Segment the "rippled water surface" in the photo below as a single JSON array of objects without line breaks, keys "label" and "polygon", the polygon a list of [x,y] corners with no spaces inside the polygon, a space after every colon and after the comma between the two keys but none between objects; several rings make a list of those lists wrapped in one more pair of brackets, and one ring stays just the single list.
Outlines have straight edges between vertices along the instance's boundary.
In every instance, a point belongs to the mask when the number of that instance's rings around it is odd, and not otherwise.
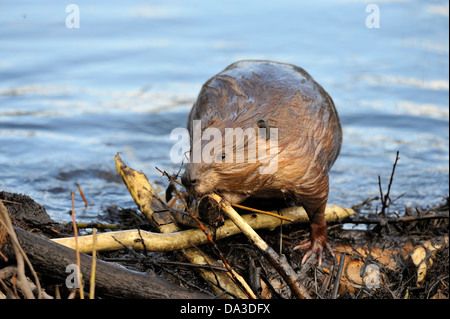
[{"label": "rippled water surface", "polygon": [[174,143],[169,136],[173,128],[184,127],[191,106],[203,82],[233,62],[242,59],[270,59],[299,65],[308,71],[331,95],[338,109],[344,131],[344,142],[341,154],[332,171],[330,202],[348,207],[378,194],[378,174],[386,190],[396,152],[401,151],[391,191],[393,199],[405,193],[397,202],[398,206],[435,204],[449,193],[449,102],[448,1],[375,1],[379,9],[379,28],[367,28],[366,23],[368,1],[159,1],[74,1],[80,12],[79,28],[67,28],[66,19],[72,12],[66,12],[67,3],[59,1],[3,1],[0,5],[0,190],[27,194],[45,206],[52,217],[58,220],[69,220],[70,192],[80,183],[90,204],[86,211],[77,192],[80,219],[96,218],[103,208],[113,204],[128,208],[134,205],[114,168],[114,155],[119,151],[129,165],[146,173],[155,185],[165,187],[166,183],[154,166],[173,172],[179,168],[170,161],[169,152]]}]

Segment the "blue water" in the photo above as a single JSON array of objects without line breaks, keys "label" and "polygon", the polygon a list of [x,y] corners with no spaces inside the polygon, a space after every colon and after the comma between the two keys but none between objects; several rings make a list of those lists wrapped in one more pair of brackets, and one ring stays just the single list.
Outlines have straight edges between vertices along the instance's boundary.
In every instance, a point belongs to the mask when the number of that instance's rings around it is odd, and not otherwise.
[{"label": "blue water", "polygon": [[185,126],[189,110],[204,82],[233,62],[242,59],[268,59],[295,64],[304,68],[326,89],[335,101],[344,130],[344,142],[341,154],[332,170],[330,202],[345,206],[351,206],[378,194],[378,174],[386,190],[397,150],[400,155],[391,191],[392,199],[404,194],[396,203],[399,210],[406,206],[438,204],[449,191],[449,28],[448,1],[385,1],[377,3],[379,10],[379,28],[367,28],[366,23],[368,1],[333,0],[327,1],[126,1],[120,3],[108,1],[73,1],[79,8],[79,28],[68,28],[66,6],[71,2],[57,1],[19,1],[0,2],[0,190],[27,194],[45,206],[52,217],[58,220],[69,220],[70,192],[80,184],[90,204],[86,210],[77,191],[76,203],[79,219],[96,218],[105,207],[114,204],[124,207],[134,207],[132,200],[114,169],[114,156],[118,151],[130,166],[147,174],[153,183],[164,188],[166,181],[156,170],[155,166],[174,173],[179,167],[171,162],[169,152],[174,143],[168,136],[173,128]]}]

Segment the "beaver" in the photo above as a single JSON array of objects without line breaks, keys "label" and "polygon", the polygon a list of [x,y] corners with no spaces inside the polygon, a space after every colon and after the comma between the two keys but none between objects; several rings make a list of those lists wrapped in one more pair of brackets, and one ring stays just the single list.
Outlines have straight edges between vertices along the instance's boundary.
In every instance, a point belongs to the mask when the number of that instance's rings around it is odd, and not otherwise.
[{"label": "beaver", "polygon": [[[342,141],[342,131],[338,115],[332,99],[324,89],[303,69],[294,65],[271,61],[243,60],[232,64],[206,82],[203,86],[189,114],[187,126],[191,138],[190,160],[181,179],[190,197],[197,199],[206,194],[213,192],[220,194],[231,203],[239,203],[248,198],[280,198],[303,206],[307,213],[310,223],[310,236],[293,249],[301,248],[306,251],[302,260],[302,264],[314,253],[318,254],[319,265],[322,261],[322,253],[325,248],[334,256],[332,249],[327,242],[326,225],[324,214],[329,192],[329,172],[340,152]],[[232,147],[224,145],[227,129],[240,129],[249,131],[237,146],[238,135],[233,141]],[[211,141],[210,137],[194,138],[196,128],[200,133],[217,132],[223,137]],[[258,158],[250,155],[250,145],[267,146]],[[230,151],[237,152],[241,150],[248,151],[241,161],[236,160],[238,156]],[[197,161],[193,160],[200,149],[208,158],[197,156]],[[276,164],[268,170],[269,162]],[[271,142],[275,147],[275,151],[269,147]],[[214,149],[217,154],[208,157]],[[267,154],[269,148],[271,153]]]}]

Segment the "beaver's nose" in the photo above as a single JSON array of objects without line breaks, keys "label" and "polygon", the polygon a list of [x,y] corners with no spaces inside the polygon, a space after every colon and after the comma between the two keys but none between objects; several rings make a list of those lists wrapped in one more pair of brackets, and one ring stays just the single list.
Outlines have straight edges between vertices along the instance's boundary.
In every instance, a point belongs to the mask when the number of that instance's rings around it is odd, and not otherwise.
[{"label": "beaver's nose", "polygon": [[196,183],[197,185],[198,180],[194,178],[190,178],[192,177],[187,174],[186,173],[182,175],[181,179],[182,183],[185,187],[189,189],[190,188],[195,187]]}]

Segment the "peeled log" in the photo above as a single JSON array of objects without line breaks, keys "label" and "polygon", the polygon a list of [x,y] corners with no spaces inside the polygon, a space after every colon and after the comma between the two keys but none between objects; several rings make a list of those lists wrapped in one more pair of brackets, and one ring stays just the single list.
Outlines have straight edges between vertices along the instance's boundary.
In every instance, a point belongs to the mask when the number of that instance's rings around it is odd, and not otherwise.
[{"label": "peeled log", "polygon": [[[191,229],[189,230],[167,233],[157,233],[140,230],[130,230],[102,233],[96,235],[97,240],[96,247],[97,251],[105,251],[122,249],[124,244],[137,250],[144,250],[144,244],[147,251],[171,251],[183,249],[207,243],[209,241],[201,229]],[[290,222],[266,215],[255,213],[241,216],[253,229],[273,229],[283,224],[292,224]],[[240,233],[240,229],[230,220],[226,220],[223,226],[219,227],[215,230],[205,225],[205,227],[210,233],[214,232],[216,240],[222,239]],[[327,206],[325,216],[327,221],[333,221],[347,217],[355,213],[352,209],[344,208],[334,205]],[[308,217],[305,211],[302,207],[290,207],[281,210],[281,215],[293,220],[295,223],[308,222]],[[92,252],[92,247],[93,239],[92,235],[78,236],[78,246],[80,251],[86,253]],[[52,239],[56,242],[73,249],[75,248],[75,241],[74,237]],[[139,241],[142,238],[144,242]]]}]

